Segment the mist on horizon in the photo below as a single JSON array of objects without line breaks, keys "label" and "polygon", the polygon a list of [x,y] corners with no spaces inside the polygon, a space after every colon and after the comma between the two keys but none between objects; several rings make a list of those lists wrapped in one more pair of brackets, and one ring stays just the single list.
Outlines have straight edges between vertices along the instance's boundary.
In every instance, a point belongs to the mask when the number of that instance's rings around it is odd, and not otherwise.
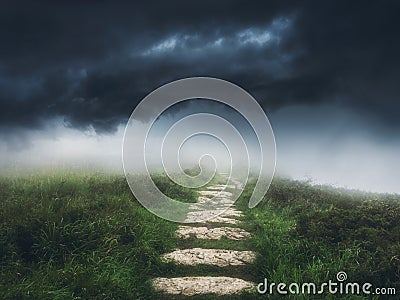
[{"label": "mist on horizon", "polygon": [[[335,186],[374,192],[393,193],[400,193],[400,187],[397,180],[400,176],[400,156],[400,143],[384,137],[374,138],[372,130],[367,130],[368,126],[352,112],[333,108],[328,106],[315,107],[290,107],[270,114],[270,120],[274,129],[277,149],[277,160],[276,175],[301,180],[310,180],[315,184],[327,184]],[[25,132],[29,143],[14,145],[6,140],[0,141],[0,162],[2,173],[12,171],[19,173],[43,169],[52,170],[64,169],[87,170],[100,170],[104,172],[123,173],[122,156],[122,141],[125,127],[121,125],[115,133],[99,135],[92,131],[84,132],[69,128],[60,123],[43,132]],[[220,172],[228,172],[230,167],[229,154],[223,144],[214,138],[205,136],[191,137],[183,146],[179,158],[183,169],[189,169],[198,166],[200,155],[208,153],[213,155],[218,163]],[[151,153],[148,158],[161,157],[160,146],[166,130],[181,117],[193,111],[194,102],[174,114],[168,114],[156,122],[153,138],[149,148]],[[255,145],[256,138],[244,128],[242,134],[247,137],[247,146],[252,157],[258,157],[254,154],[259,150]],[[202,160],[203,166],[212,169],[216,166],[212,159]],[[231,114],[231,118],[239,127],[246,128],[243,121]],[[226,117],[230,114],[221,107],[213,107],[214,111]],[[257,160],[252,159],[253,171],[257,169]],[[177,156],[178,153],[167,152],[167,156]],[[204,107],[197,107],[197,111],[203,111]],[[163,166],[158,165],[157,170],[162,171]],[[235,164],[242,164],[241,160]]]}]

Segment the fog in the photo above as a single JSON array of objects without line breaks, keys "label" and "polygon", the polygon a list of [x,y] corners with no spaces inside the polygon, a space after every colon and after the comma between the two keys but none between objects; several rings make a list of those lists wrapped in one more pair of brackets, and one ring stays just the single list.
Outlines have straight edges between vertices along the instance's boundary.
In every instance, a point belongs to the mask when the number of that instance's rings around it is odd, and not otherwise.
[{"label": "fog", "polygon": [[277,169],[280,174],[285,174],[297,179],[311,179],[313,183],[324,184],[329,184],[337,186],[377,192],[400,192],[399,180],[400,176],[400,142],[396,133],[390,134],[381,134],[380,124],[370,119],[360,116],[357,112],[326,105],[312,108],[296,106],[288,107],[279,111],[271,116],[271,121],[274,126],[277,145]]},{"label": "fog", "polygon": [[[327,105],[319,106],[291,106],[268,114],[275,134],[277,150],[277,174],[301,180],[309,179],[316,184],[330,184],[335,186],[377,192],[400,193],[398,181],[400,177],[400,144],[395,135],[379,135],[379,124],[369,122],[366,118],[359,116],[357,112]],[[116,132],[109,134],[97,134],[93,129],[77,130],[65,126],[61,120],[54,120],[43,130],[25,130],[4,135],[0,142],[0,165],[3,173],[12,172],[22,173],[42,169],[74,168],[78,170],[92,169],[123,174],[122,157],[122,144],[125,126],[121,124]],[[212,137],[198,136],[188,140],[182,147],[179,159],[184,169],[197,164],[202,154],[212,153],[222,170],[228,170],[230,162],[227,158],[228,152],[221,142]],[[151,149],[158,156],[161,152],[155,146],[161,142],[166,128],[184,115],[183,111],[175,115],[168,115],[158,120],[158,126],[164,130],[155,130]],[[257,165],[257,148],[252,135],[240,122],[235,125],[240,127],[250,153],[253,158],[252,163]],[[208,159],[208,166],[213,166],[213,161]],[[176,157],[178,153],[167,153]],[[138,123],[137,126],[145,126]]]}]

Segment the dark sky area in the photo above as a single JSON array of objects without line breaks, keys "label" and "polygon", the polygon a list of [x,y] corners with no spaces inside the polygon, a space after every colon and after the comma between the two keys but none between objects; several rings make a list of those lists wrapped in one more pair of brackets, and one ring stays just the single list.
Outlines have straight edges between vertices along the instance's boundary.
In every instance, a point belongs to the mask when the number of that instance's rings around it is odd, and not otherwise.
[{"label": "dark sky area", "polygon": [[[119,126],[124,124],[137,103],[146,95],[159,86],[177,79],[193,76],[211,76],[231,81],[247,90],[256,98],[271,117],[272,126],[276,128],[278,148],[284,153],[289,140],[297,137],[307,144],[312,138],[337,140],[345,134],[345,141],[356,141],[360,136],[371,144],[385,146],[386,155],[397,153],[400,136],[400,86],[399,82],[400,58],[400,1],[225,1],[150,1],[136,2],[54,1],[1,1],[0,16],[0,136],[8,150],[32,142],[31,132],[47,132],[54,122],[62,123],[65,127],[84,131],[90,128],[99,136],[116,134]],[[338,126],[343,129],[333,132],[329,130]],[[353,146],[347,143],[347,150],[351,153]],[[393,165],[389,158],[384,162]]]}]

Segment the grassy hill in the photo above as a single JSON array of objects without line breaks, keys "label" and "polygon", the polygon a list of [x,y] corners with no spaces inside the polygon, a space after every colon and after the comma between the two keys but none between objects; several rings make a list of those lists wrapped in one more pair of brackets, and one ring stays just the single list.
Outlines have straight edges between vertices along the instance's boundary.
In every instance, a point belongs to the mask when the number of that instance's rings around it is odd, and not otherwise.
[{"label": "grassy hill", "polygon": [[[160,259],[160,254],[173,250],[178,242],[173,234],[179,225],[156,217],[143,208],[133,197],[122,175],[59,173],[55,174],[24,176],[4,176],[0,178],[0,299],[153,299],[154,294],[146,279],[162,275],[167,271]],[[249,274],[257,283],[265,279],[276,282],[323,282],[334,278],[339,271],[345,271],[352,282],[370,282],[376,286],[400,288],[400,196],[365,193],[312,185],[308,183],[276,178],[264,200],[255,209],[248,209],[247,205],[252,185],[251,181],[236,204],[245,212],[242,225],[254,235],[247,246],[260,253]],[[157,183],[162,191],[175,198],[194,203],[197,196],[192,190],[179,188],[161,176],[155,176]]]},{"label": "grassy hill", "polygon": [[[347,272],[348,281],[361,283],[368,282],[377,287],[396,287],[399,294],[400,285],[400,196],[396,195],[367,193],[334,188],[327,186],[313,186],[308,183],[279,178],[275,178],[265,199],[255,209],[248,209],[246,204],[252,189],[247,189],[237,204],[246,212],[245,223],[249,231],[253,232],[252,246],[261,254],[255,263],[254,270],[256,278],[267,278],[271,282],[301,283],[306,282],[320,283],[335,280],[337,272]],[[348,299],[357,299],[354,295]]]}]

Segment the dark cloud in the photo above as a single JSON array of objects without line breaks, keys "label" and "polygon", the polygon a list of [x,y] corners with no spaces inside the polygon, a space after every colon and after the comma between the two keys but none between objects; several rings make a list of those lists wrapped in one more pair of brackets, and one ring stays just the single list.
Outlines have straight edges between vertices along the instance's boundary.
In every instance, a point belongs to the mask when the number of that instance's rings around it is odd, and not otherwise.
[{"label": "dark cloud", "polygon": [[18,2],[3,3],[0,13],[0,126],[4,131],[14,127],[39,128],[49,119],[62,118],[68,126],[79,128],[93,127],[97,132],[113,132],[118,124],[126,120],[135,106],[143,97],[161,84],[189,76],[214,76],[233,81],[253,94],[267,110],[275,110],[293,104],[315,105],[329,102],[352,109],[384,128],[400,128],[400,119],[396,116],[400,108],[398,78],[400,45],[399,37],[398,1],[382,1],[368,4],[364,1],[264,1],[256,2],[234,1],[203,1],[126,3],[97,2],[90,3],[70,2],[58,3],[50,2],[18,3]]}]

